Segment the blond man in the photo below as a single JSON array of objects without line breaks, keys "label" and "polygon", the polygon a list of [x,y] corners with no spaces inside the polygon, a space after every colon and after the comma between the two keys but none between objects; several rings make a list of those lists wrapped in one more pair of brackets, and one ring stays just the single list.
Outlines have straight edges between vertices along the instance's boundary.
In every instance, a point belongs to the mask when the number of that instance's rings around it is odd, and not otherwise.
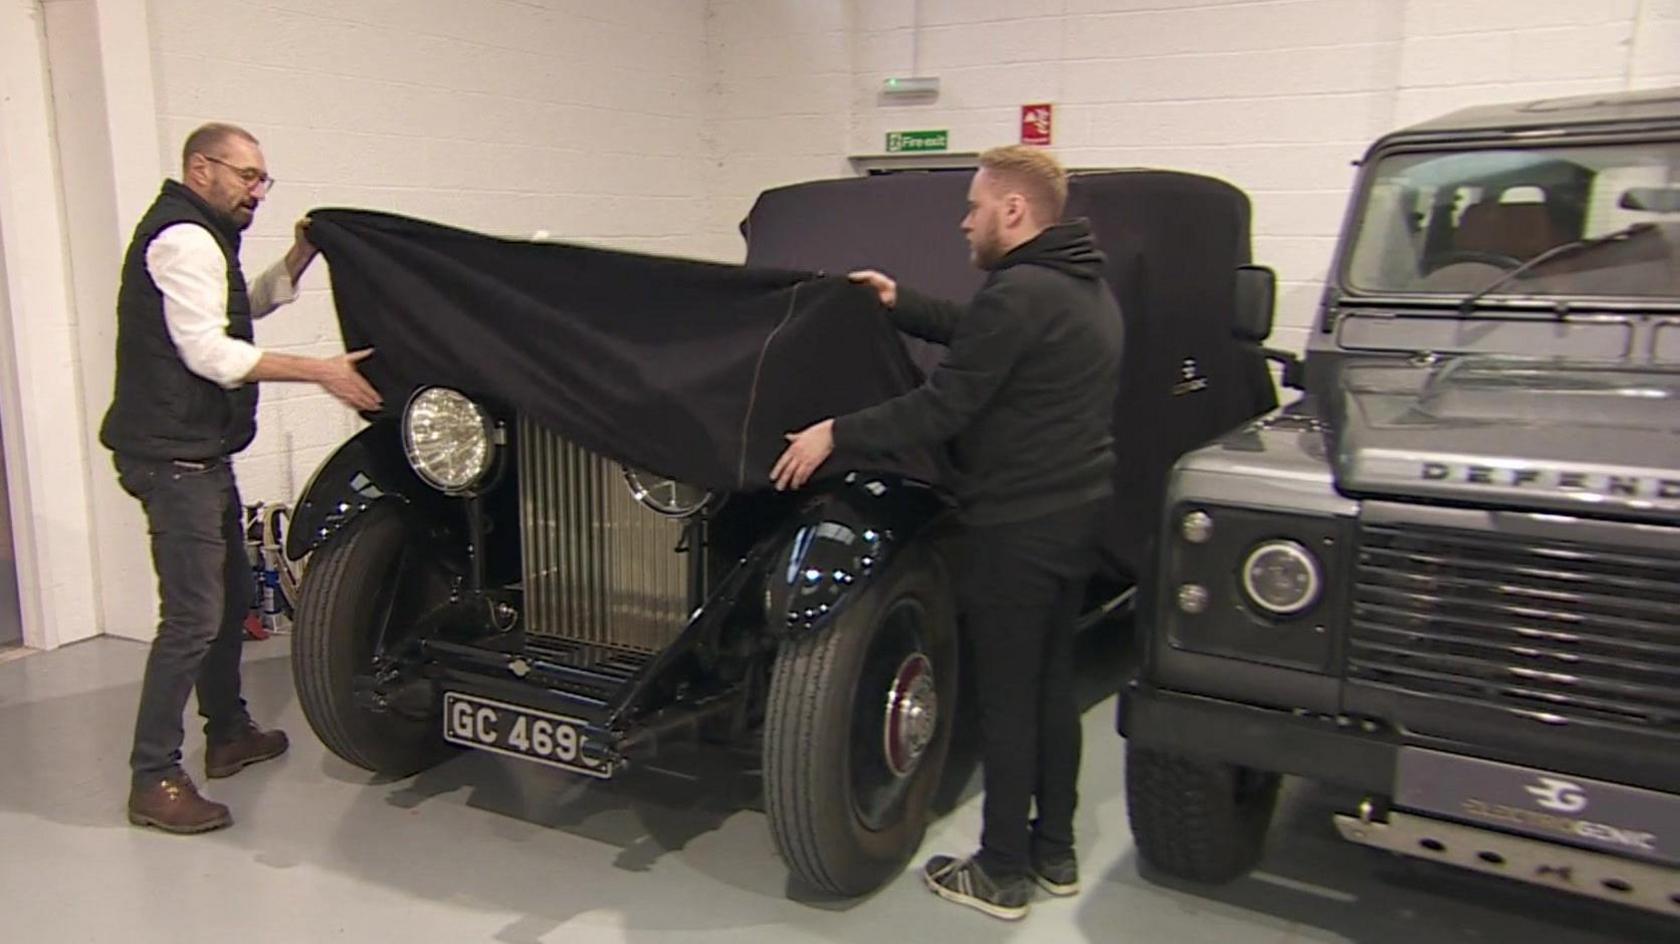
[{"label": "blond man", "polygon": [[977,674],[985,786],[981,848],[971,857],[934,856],[923,868],[928,887],[941,897],[1007,920],[1026,916],[1036,883],[1054,895],[1078,892],[1073,826],[1081,748],[1079,713],[1073,690],[1072,636],[1086,581],[1095,567],[1104,509],[1112,494],[1112,423],[1122,346],[1121,313],[1102,275],[1105,261],[1085,220],[1062,222],[1068,178],[1057,160],[1041,150],[1013,145],[984,152],[968,192],[968,210],[961,224],[975,265],[989,274],[966,307],[934,300],[901,288],[882,272],[862,271],[851,277],[874,288],[893,323],[909,334],[948,345],[947,355],[922,386],[895,399],[788,434],[790,444],[770,473],[778,488],[801,488],[839,445],[855,455],[920,444],[948,444],[957,474],[955,484],[963,525],[957,587]]}]

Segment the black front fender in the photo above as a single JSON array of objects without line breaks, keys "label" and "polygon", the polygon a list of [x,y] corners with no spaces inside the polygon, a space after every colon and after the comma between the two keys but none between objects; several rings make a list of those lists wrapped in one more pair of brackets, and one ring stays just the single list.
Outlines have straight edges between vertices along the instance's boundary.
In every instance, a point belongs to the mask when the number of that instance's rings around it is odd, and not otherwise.
[{"label": "black front fender", "polygon": [[[912,543],[935,538],[955,508],[951,498],[933,486],[903,477],[855,473],[823,486],[754,545],[717,584],[676,641],[662,651],[637,679],[623,688],[608,707],[602,730],[625,751],[652,733],[647,721],[678,702],[696,676],[696,661],[709,662],[722,650],[768,651],[780,641],[826,628],[845,605],[888,571]],[[759,641],[740,650],[727,641],[738,631]],[[717,690],[699,695],[702,700],[742,694]],[[744,609],[763,618],[738,621]]]},{"label": "black front fender", "polygon": [[295,505],[286,539],[286,556],[294,562],[319,547],[345,526],[379,501],[398,500],[420,506],[435,517],[442,516],[445,497],[416,476],[403,453],[398,420],[384,419],[367,426],[339,447],[315,472]]},{"label": "black front fender", "polygon": [[895,476],[854,473],[803,505],[778,537],[779,548],[765,570],[765,628],[773,635],[786,637],[819,629],[893,563],[906,546],[951,516],[954,506],[946,494],[927,484]]}]

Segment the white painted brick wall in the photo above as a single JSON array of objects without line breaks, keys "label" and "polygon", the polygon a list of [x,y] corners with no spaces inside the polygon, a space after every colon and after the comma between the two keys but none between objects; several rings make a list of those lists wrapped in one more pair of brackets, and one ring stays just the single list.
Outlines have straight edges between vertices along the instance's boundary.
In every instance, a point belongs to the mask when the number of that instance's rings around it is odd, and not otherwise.
[{"label": "white painted brick wall", "polygon": [[1680,85],[1680,40],[1680,0],[1642,0],[1639,19],[1632,49],[1631,79],[1641,87],[1654,87]]},{"label": "white painted brick wall", "polygon": [[[279,257],[289,242],[292,221],[310,208],[326,205],[379,208],[496,233],[524,236],[542,228],[558,237],[648,251],[699,255],[707,245],[708,167],[702,136],[712,78],[707,69],[704,4],[678,0],[604,4],[576,0],[539,4],[509,0],[153,0],[150,7],[164,166],[177,167],[179,145],[192,128],[209,119],[243,123],[261,139],[277,184],[247,236],[243,257],[252,274]],[[267,384],[259,414],[259,436],[237,463],[247,501],[292,498],[323,459],[360,421],[311,385]],[[275,350],[320,355],[339,350],[339,335],[323,265],[305,276],[301,299],[257,324],[258,344]],[[759,153],[789,152],[768,127],[746,127]]]},{"label": "white painted brick wall", "polygon": [[711,0],[706,5],[705,60],[711,79],[704,133],[707,198],[704,256],[738,262],[745,251],[737,227],[759,193],[772,186],[846,175],[852,89],[852,33],[846,4],[835,2],[762,2],[758,0]]}]

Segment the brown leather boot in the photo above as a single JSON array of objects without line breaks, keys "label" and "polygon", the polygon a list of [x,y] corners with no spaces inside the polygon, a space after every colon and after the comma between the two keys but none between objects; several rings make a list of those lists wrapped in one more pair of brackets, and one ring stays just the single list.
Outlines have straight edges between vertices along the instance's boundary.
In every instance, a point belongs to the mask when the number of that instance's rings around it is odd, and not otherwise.
[{"label": "brown leather boot", "polygon": [[133,825],[150,826],[172,833],[183,834],[202,833],[231,825],[232,820],[228,807],[202,797],[189,777],[184,774],[166,776],[133,788],[128,801],[128,818]]},{"label": "brown leather boot", "polygon": [[285,733],[279,730],[264,730],[249,722],[231,741],[207,744],[205,765],[207,777],[214,779],[231,776],[247,766],[279,756],[288,749],[289,741]]}]

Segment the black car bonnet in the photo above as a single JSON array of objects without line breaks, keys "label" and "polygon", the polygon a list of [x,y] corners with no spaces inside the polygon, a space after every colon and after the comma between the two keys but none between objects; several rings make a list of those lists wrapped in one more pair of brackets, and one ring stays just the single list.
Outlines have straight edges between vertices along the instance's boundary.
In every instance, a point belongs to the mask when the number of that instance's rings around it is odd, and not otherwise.
[{"label": "black car bonnet", "polygon": [[[790,270],[756,269],[553,243],[497,238],[392,214],[348,209],[312,210],[310,236],[327,258],[345,348],[376,351],[361,367],[393,412],[421,385],[445,385],[529,415],[583,448],[631,466],[715,490],[763,488],[788,431],[907,392],[920,379],[871,292],[844,279]],[[884,456],[836,456],[828,470],[863,466],[927,478],[936,474],[930,451]]]}]

